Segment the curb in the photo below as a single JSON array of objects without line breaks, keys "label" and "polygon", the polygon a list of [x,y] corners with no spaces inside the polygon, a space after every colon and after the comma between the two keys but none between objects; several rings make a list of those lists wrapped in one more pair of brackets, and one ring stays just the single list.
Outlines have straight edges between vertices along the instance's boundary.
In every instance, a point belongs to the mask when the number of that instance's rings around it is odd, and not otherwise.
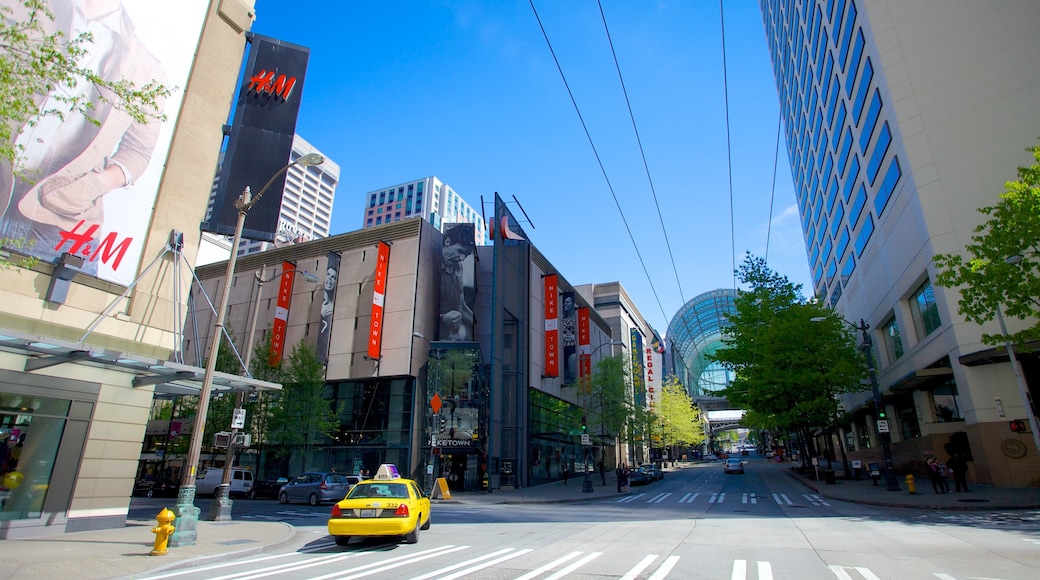
[{"label": "curb", "polygon": [[272,522],[285,528],[285,533],[283,537],[269,543],[251,547],[208,555],[190,556],[178,559],[167,560],[164,564],[126,578],[131,578],[141,575],[151,575],[171,569],[187,566],[193,567],[231,560],[243,557],[262,553],[279,547],[290,542],[296,534],[296,528],[284,522]]}]

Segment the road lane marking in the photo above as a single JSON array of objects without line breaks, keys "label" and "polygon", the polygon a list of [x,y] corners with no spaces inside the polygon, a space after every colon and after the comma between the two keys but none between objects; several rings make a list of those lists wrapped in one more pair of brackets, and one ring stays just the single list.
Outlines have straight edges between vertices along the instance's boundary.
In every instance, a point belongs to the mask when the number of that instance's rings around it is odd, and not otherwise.
[{"label": "road lane marking", "polygon": [[743,493],[741,500],[742,504],[757,504],[757,498],[755,493]]},{"label": "road lane marking", "polygon": [[659,503],[671,495],[669,491],[668,493],[661,493],[656,496],[648,501],[647,503]]},{"label": "road lane marking", "polygon": [[566,555],[527,573],[515,579],[516,580],[530,580],[541,574],[569,561],[570,560],[584,553],[580,551],[576,551]]},{"label": "road lane marking", "polygon": [[816,506],[830,506],[830,504],[817,494],[803,494],[803,497],[813,505]]},{"label": "road lane marking", "polygon": [[[533,551],[532,549],[523,549],[511,554],[507,554],[498,558],[459,571],[451,575],[442,577],[438,580],[453,580],[457,578],[463,577],[469,574],[500,563],[523,555]],[[420,578],[428,577],[430,575],[419,577]],[[450,568],[457,568],[458,566],[448,567]]]},{"label": "road lane marking", "polygon": [[626,503],[633,502],[647,494],[645,493],[640,493],[633,496],[627,496],[619,499],[617,503]]},{"label": "road lane marking", "polygon": [[772,574],[770,562],[758,561],[758,580],[773,580],[773,576]]},{"label": "road lane marking", "polygon": [[671,556],[665,560],[665,561],[661,566],[654,574],[650,576],[648,580],[663,580],[679,560],[679,556]]},{"label": "road lane marking", "polygon": [[731,575],[731,580],[746,580],[747,576],[747,564],[746,560],[734,560],[733,567]]},{"label": "road lane marking", "polygon": [[679,503],[688,503],[692,504],[697,497],[698,497],[699,493],[688,493],[681,499],[680,499]]},{"label": "road lane marking", "polygon": [[602,555],[602,552],[593,552],[574,563],[564,568],[552,575],[547,577],[545,580],[558,580],[573,571],[583,566],[592,560]]},{"label": "road lane marking", "polygon": [[635,580],[641,572],[645,569],[658,558],[658,555],[648,555],[641,560],[636,566],[631,569],[623,576],[618,580]]},{"label": "road lane marking", "polygon": [[784,494],[779,494],[779,497],[776,493],[772,494],[772,495],[777,504],[784,505],[793,505],[793,502]]},{"label": "road lane marking", "polygon": [[848,568],[855,569],[865,580],[880,580],[869,568],[861,567],[847,567],[836,565],[827,566],[835,575],[840,580],[853,580],[851,575],[845,570]]}]

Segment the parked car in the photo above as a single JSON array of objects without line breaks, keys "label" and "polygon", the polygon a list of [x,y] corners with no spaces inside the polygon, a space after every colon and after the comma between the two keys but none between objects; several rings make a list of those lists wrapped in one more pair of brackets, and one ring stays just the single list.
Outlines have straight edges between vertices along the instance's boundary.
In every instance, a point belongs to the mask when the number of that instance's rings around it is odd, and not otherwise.
[{"label": "parked car", "polygon": [[248,498],[252,500],[259,499],[277,499],[281,488],[290,481],[288,477],[279,477],[274,480],[267,480],[254,482],[253,486],[248,493]]},{"label": "parked car", "polygon": [[702,459],[705,461],[708,461],[713,462],[718,460],[718,457],[714,454],[705,454]]},{"label": "parked car", "polygon": [[[229,497],[247,497],[253,483],[253,475],[251,471],[241,467],[232,467],[230,474],[231,478],[230,482]],[[223,483],[224,468],[212,467],[204,470],[196,481],[196,495],[213,495],[217,487]]]},{"label": "parked car", "polygon": [[634,469],[629,473],[629,483],[631,486],[640,485],[646,485],[652,481],[651,474],[641,467]]},{"label": "parked car", "polygon": [[133,490],[134,495],[149,497],[176,497],[179,489],[179,482],[166,478],[144,478],[136,481]]},{"label": "parked car", "polygon": [[640,466],[640,468],[648,473],[650,477],[651,481],[655,481],[663,479],[664,475],[663,471],[659,464],[651,464],[647,463]]},{"label": "parked car", "polygon": [[723,466],[724,468],[724,473],[728,474],[731,473],[735,473],[744,474],[744,467],[743,463],[739,457],[731,457],[727,458]]},{"label": "parked car", "polygon": [[278,495],[279,502],[286,505],[292,501],[306,502],[313,506],[323,503],[338,502],[344,498],[353,486],[361,481],[360,476],[331,472],[306,472],[299,475],[281,488]]}]

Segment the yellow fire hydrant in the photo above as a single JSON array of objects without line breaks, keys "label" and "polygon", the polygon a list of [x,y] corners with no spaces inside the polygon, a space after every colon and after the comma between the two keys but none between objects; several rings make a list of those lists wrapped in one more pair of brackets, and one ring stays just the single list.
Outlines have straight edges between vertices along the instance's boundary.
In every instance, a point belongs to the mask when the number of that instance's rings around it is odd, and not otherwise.
[{"label": "yellow fire hydrant", "polygon": [[153,534],[156,534],[153,549],[149,554],[155,556],[166,555],[168,542],[170,537],[174,532],[176,528],[172,524],[176,516],[171,510],[165,508],[155,517],[159,525],[155,527],[151,530]]},{"label": "yellow fire hydrant", "polygon": [[914,478],[912,474],[907,474],[905,481],[908,490],[910,494],[916,494],[916,490]]}]

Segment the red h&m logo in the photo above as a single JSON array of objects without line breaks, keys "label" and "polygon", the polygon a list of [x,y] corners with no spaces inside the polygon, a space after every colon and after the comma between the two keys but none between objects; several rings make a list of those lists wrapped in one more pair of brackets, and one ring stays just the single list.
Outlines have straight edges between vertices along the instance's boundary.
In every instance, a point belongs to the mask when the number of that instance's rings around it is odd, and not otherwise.
[{"label": "red h&m logo", "polygon": [[[133,239],[128,237],[118,241],[116,232],[111,232],[100,240],[95,240],[94,236],[100,228],[97,224],[90,225],[85,231],[81,231],[81,227],[87,222],[81,219],[71,231],[59,230],[61,240],[54,248],[55,252],[68,242],[70,245],[68,254],[80,255],[92,262],[97,260],[100,254],[102,262],[110,265],[113,270],[117,270]],[[95,242],[97,246],[92,246]]]},{"label": "red h&m logo", "polygon": [[278,75],[273,71],[260,70],[260,72],[250,77],[247,87],[247,91],[255,91],[258,95],[280,97],[283,101],[288,99],[292,92],[297,81],[295,77],[287,77],[284,74]]}]

